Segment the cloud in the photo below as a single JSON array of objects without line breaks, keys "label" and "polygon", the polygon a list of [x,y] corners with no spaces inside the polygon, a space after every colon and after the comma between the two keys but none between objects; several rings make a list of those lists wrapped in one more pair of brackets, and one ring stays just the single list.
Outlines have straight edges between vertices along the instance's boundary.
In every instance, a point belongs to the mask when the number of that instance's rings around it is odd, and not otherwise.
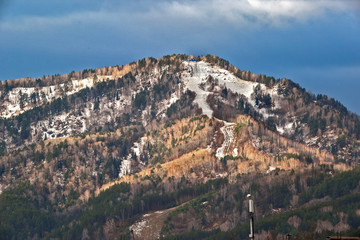
[{"label": "cloud", "polygon": [[305,0],[233,0],[200,0],[196,1],[176,1],[166,2],[161,5],[155,6],[159,9],[152,13],[165,16],[171,19],[174,18],[191,19],[213,24],[218,22],[229,23],[236,26],[242,26],[251,23],[271,25],[281,25],[289,21],[305,21],[311,19],[320,17],[328,12],[342,12],[350,9],[346,1],[332,0],[315,0],[313,1]]},{"label": "cloud", "polygon": [[239,27],[260,25],[281,26],[289,22],[296,21],[300,22],[320,17],[329,12],[340,12],[353,11],[357,8],[352,6],[359,6],[357,0],[352,1],[328,0],[251,0],[200,0],[168,1],[164,0],[156,1],[149,1],[143,0],[138,2],[138,7],[134,2],[130,5],[122,4],[112,4],[112,1],[105,1],[102,6],[77,12],[73,12],[54,17],[50,15],[42,16],[37,15],[33,16],[19,16],[4,21],[0,27],[4,30],[15,31],[19,30],[24,31],[42,30],[58,26],[68,26],[78,23],[104,25],[114,24],[125,22],[135,27],[139,24],[148,24],[173,25],[190,24],[208,26],[218,26],[224,24],[229,24],[232,26]]}]

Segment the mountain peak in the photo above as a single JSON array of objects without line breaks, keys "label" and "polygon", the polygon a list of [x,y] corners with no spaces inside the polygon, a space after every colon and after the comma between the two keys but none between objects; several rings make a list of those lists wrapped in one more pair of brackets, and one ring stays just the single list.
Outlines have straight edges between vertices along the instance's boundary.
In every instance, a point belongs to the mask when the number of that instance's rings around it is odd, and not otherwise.
[{"label": "mountain peak", "polygon": [[[0,192],[8,193],[25,182],[29,185],[29,198],[34,200],[41,196],[59,211],[72,212],[73,207],[87,211],[85,206],[89,206],[112,194],[116,194],[108,201],[116,204],[118,198],[135,204],[137,198],[145,203],[141,192],[156,192],[156,197],[190,189],[197,194],[202,191],[211,195],[208,189],[224,192],[222,186],[248,180],[241,180],[243,175],[252,178],[256,173],[266,177],[279,175],[285,179],[286,173],[300,169],[305,172],[315,168],[338,171],[351,169],[359,160],[360,119],[357,115],[349,113],[343,105],[327,96],[311,94],[297,84],[287,79],[277,79],[240,70],[225,60],[211,55],[197,57],[185,55],[170,55],[158,59],[147,58],[126,65],[87,70],[37,79],[7,81],[1,85],[0,152]],[[138,205],[144,209],[157,209],[149,206]],[[290,176],[288,181],[296,181],[295,177]],[[178,201],[183,203],[187,197]],[[281,189],[290,190],[281,185]],[[205,187],[192,188],[197,185]]]}]

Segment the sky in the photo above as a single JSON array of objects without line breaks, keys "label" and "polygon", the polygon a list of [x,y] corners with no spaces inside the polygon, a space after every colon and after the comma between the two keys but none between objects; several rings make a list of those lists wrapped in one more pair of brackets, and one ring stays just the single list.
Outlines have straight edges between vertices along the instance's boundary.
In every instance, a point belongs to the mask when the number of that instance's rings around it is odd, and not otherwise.
[{"label": "sky", "polygon": [[228,60],[240,69],[279,78],[285,77],[293,80],[311,92],[325,94],[342,102],[350,110],[360,115],[360,0],[184,0],[180,1],[164,0],[104,0],[100,1],[96,0],[0,0],[0,80],[58,74],[98,67],[121,65],[146,57],[156,57],[176,53],[199,55],[213,54]]}]

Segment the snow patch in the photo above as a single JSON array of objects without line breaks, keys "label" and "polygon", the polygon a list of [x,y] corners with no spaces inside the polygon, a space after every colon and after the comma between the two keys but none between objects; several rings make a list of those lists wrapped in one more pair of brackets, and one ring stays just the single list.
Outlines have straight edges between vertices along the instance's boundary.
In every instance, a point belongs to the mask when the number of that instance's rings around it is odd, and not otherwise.
[{"label": "snow patch", "polygon": [[227,152],[231,144],[233,143],[234,139],[234,133],[233,135],[234,127],[235,123],[231,123],[224,121],[223,121],[225,125],[222,127],[220,129],[224,136],[224,140],[221,147],[217,149],[216,153],[216,157],[219,159],[225,157],[226,153]]},{"label": "snow patch", "polygon": [[141,154],[143,153],[144,147],[147,141],[147,137],[142,137],[140,140],[140,142],[135,142],[133,147],[131,147],[131,150],[127,157],[122,160],[120,167],[119,178],[121,178],[126,175],[131,173],[131,168],[132,152],[135,153],[138,162],[142,165],[144,165],[144,164],[140,159]]},{"label": "snow patch", "polygon": [[208,104],[207,105],[206,98],[212,92],[200,86],[205,84],[209,76],[211,76],[218,81],[218,84],[225,86],[232,91],[244,95],[249,101],[255,85],[257,84],[247,81],[238,78],[228,71],[220,68],[216,66],[212,66],[208,63],[202,61],[196,62],[190,62],[184,61],[185,70],[182,74],[185,86],[185,90],[188,89],[196,93],[196,97],[194,101],[201,108],[204,114],[211,118],[213,113],[213,112]]},{"label": "snow patch", "polygon": [[319,138],[320,137],[316,136],[305,140],[306,145],[311,146],[312,146],[316,145],[319,139]]},{"label": "snow patch", "polygon": [[269,173],[275,170],[277,168],[270,166],[269,165],[269,169],[265,172],[268,173]]},{"label": "snow patch", "polygon": [[233,149],[233,154],[232,155],[234,156],[238,156],[238,149],[236,148]]},{"label": "snow patch", "polygon": [[119,177],[120,178],[121,178],[126,175],[129,174],[130,174],[131,170],[131,155],[130,153],[127,157],[122,160],[120,168]]},{"label": "snow patch", "polygon": [[140,235],[143,229],[147,226],[148,222],[147,220],[143,219],[135,223],[129,227],[129,230],[134,232],[135,235]]},{"label": "snow patch", "polygon": [[286,133],[291,133],[293,130],[293,126],[296,126],[296,122],[289,122],[285,123],[283,126],[277,125],[276,124],[276,128],[277,132],[278,132],[282,135]]},{"label": "snow patch", "polygon": [[[18,87],[13,89],[5,96],[4,101],[0,104],[5,109],[0,113],[0,117],[9,118],[20,114],[27,110],[29,110],[36,106],[52,101],[59,97],[66,91],[66,95],[71,95],[76,93],[85,88],[90,88],[94,86],[95,82],[92,78],[87,78],[83,79],[75,79],[68,82],[56,85],[51,86],[39,87]],[[112,76],[97,76],[98,78],[97,82],[113,79],[115,78]],[[30,98],[32,94],[36,94],[36,104],[31,102]],[[23,108],[20,107],[20,92],[23,97]]]},{"label": "snow patch", "polygon": [[282,136],[285,132],[285,131],[284,127],[283,127],[276,125],[276,129],[278,133],[279,132]]},{"label": "snow patch", "polygon": [[222,173],[217,173],[215,174],[215,178],[224,178],[228,176],[228,173],[226,172]]},{"label": "snow patch", "polygon": [[167,107],[171,107],[169,106],[174,103],[179,99],[177,95],[175,94],[177,93],[173,93],[171,96],[170,100],[169,101],[169,105],[168,103]]},{"label": "snow patch", "polygon": [[136,156],[139,157],[140,157],[140,145],[139,147],[140,144],[136,142],[134,144],[133,150]]}]

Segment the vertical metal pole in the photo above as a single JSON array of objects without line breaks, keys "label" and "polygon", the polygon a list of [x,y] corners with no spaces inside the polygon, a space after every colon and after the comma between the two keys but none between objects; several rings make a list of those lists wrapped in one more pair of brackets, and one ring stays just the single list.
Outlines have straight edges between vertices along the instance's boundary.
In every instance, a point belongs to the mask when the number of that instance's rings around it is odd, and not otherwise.
[{"label": "vertical metal pole", "polygon": [[248,194],[247,197],[249,200],[249,207],[250,223],[250,231],[249,238],[250,240],[254,240],[254,209],[253,200],[251,198],[251,194]]},{"label": "vertical metal pole", "polygon": [[250,240],[254,240],[254,222],[253,213],[250,213],[250,234],[249,236]]}]

